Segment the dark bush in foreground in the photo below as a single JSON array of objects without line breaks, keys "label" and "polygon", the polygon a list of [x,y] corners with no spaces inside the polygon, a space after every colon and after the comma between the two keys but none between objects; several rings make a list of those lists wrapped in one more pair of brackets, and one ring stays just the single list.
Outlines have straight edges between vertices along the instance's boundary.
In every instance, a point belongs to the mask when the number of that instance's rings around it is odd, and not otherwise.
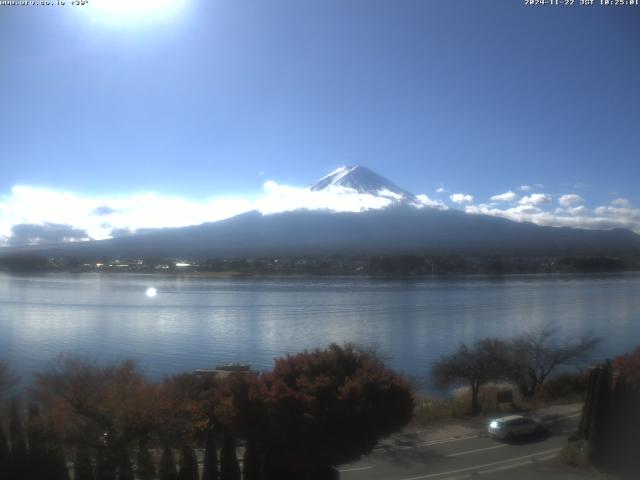
[{"label": "dark bush in foreground", "polygon": [[613,361],[613,366],[621,375],[625,377],[626,381],[637,386],[640,386],[640,347],[637,347],[633,352],[616,357]]},{"label": "dark bush in foreground", "polygon": [[[30,406],[27,443],[23,427],[26,423],[14,401],[10,423],[8,439],[0,433],[0,472],[18,472],[16,479],[32,479],[17,471],[27,470],[28,456],[47,455],[47,473],[54,480],[68,478],[62,447],[76,460],[73,474],[86,480],[126,479],[135,478],[132,458],[136,460],[136,478],[155,478],[156,466],[149,447],[163,452],[157,466],[157,475],[161,480],[198,479],[198,468],[193,447],[207,444],[203,476],[208,479],[240,480],[241,476],[237,460],[236,442],[245,445],[245,479],[319,479],[335,475],[334,466],[353,460],[371,451],[380,438],[404,427],[412,418],[414,401],[410,385],[373,353],[351,346],[332,345],[327,348],[276,359],[274,370],[265,374],[235,373],[223,378],[213,375],[180,374],[159,382],[148,382],[132,361],[103,365],[78,357],[61,357],[44,372],[38,374],[29,394],[41,407]],[[174,452],[181,448],[180,469],[176,465]],[[14,380],[5,374],[8,386]]]},{"label": "dark bush in foreground", "polygon": [[414,404],[411,389],[404,379],[389,369],[373,354],[348,345],[343,347],[333,344],[328,349],[301,353],[276,360],[275,369],[261,378],[260,392],[265,403],[269,423],[266,437],[262,437],[268,478],[313,478],[313,472],[326,470],[331,466],[351,461],[372,450],[378,439],[402,428],[411,420]]},{"label": "dark bush in foreground", "polygon": [[[640,385],[632,379],[626,378],[624,370],[616,371],[609,362],[589,370],[588,390],[577,435],[583,441],[588,459],[599,469],[620,474],[624,477],[635,478],[640,470],[640,456],[638,456],[638,439],[640,435]],[[613,364],[619,363],[619,357]]]}]

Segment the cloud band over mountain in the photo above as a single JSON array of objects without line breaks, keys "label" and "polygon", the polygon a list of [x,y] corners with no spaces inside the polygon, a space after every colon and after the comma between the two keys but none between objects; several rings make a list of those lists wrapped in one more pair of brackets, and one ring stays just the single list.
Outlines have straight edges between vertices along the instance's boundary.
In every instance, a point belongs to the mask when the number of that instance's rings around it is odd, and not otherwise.
[{"label": "cloud band over mountain", "polygon": [[[584,197],[572,193],[556,194],[526,191],[516,187],[504,193],[496,193],[485,203],[477,201],[476,196],[470,193],[456,193],[447,197],[442,187],[431,197],[425,194],[412,195],[390,183],[373,190],[359,189],[352,179],[350,183],[333,182],[320,189],[296,187],[269,180],[264,183],[262,193],[253,199],[238,197],[214,197],[198,200],[149,193],[114,196],[91,196],[43,188],[15,185],[8,194],[0,197],[0,245],[40,244],[110,238],[163,227],[178,227],[218,221],[252,210],[267,214],[303,209],[342,212],[357,212],[388,207],[400,201],[417,208],[459,209],[469,214],[479,214],[500,217],[519,222],[529,222],[546,226],[565,226],[590,229],[607,229],[621,227],[640,233],[640,209],[633,206],[629,200],[619,197],[608,204],[589,207]],[[366,171],[368,181],[373,174],[381,181],[387,181],[364,167],[359,167]]]}]

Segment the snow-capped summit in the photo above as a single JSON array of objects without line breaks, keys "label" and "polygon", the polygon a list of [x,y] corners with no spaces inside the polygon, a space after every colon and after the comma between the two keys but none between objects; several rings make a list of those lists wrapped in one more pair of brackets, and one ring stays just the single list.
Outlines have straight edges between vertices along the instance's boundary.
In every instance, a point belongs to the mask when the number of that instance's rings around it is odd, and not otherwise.
[{"label": "snow-capped summit", "polygon": [[414,195],[406,191],[364,166],[354,165],[356,166],[344,166],[339,168],[322,178],[316,183],[307,188],[312,191],[320,191],[339,187],[352,190],[358,193],[384,197],[399,202],[413,200]]},{"label": "snow-capped summit", "polygon": [[[340,200],[338,209],[325,205],[325,209],[340,211],[363,211],[371,209],[382,209],[392,206],[399,206],[412,207],[418,209],[426,208],[447,209],[446,205],[438,200],[434,200],[423,194],[415,195],[399,187],[395,184],[364,166],[356,165],[354,166],[345,166],[338,168],[307,188],[308,192],[320,192],[338,195]],[[343,201],[348,197],[355,197],[356,202],[347,204]]]}]

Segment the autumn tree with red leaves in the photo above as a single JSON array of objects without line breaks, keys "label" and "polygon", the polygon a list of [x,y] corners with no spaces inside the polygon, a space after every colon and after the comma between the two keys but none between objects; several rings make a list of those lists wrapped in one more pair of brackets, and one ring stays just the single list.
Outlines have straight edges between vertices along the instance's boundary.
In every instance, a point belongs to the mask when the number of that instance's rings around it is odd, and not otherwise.
[{"label": "autumn tree with red leaves", "polygon": [[267,422],[258,443],[262,449],[263,469],[267,479],[319,478],[333,466],[352,461],[371,451],[379,439],[404,427],[412,418],[414,403],[411,388],[402,377],[386,367],[376,355],[351,345],[340,346],[332,343],[327,349],[311,351],[276,359],[273,371],[262,375],[259,381],[259,394],[264,404]]},{"label": "autumn tree with red leaves", "polygon": [[157,386],[146,381],[134,363],[130,361],[121,362],[110,365],[100,365],[81,357],[65,356],[58,359],[48,371],[36,375],[35,385],[31,389],[32,396],[44,406],[43,413],[47,422],[59,432],[65,443],[85,446],[98,452],[100,468],[106,478],[114,476],[119,460],[128,454],[128,450],[140,437],[157,428],[164,403]]},{"label": "autumn tree with red leaves", "polygon": [[[161,478],[175,478],[176,470],[171,447],[193,445],[207,437],[210,448],[215,449],[216,436],[224,435],[219,463],[214,449],[209,452],[206,471],[206,477],[217,478],[219,464],[221,477],[237,478],[236,439],[247,445],[245,471],[247,478],[278,479],[321,479],[331,475],[332,467],[355,459],[371,451],[379,439],[405,426],[412,417],[414,402],[411,389],[402,377],[386,367],[378,355],[350,345],[340,346],[334,344],[323,350],[316,350],[276,359],[274,371],[267,373],[234,373],[223,379],[207,375],[179,374],[158,383],[147,382],[132,361],[102,365],[77,357],[61,357],[49,371],[37,375],[31,394],[42,406],[46,422],[59,433],[66,444],[86,448],[95,453],[96,469],[100,478],[113,478],[117,468],[128,475],[131,469],[130,450],[138,441],[146,442],[149,434],[166,448],[158,471]],[[185,450],[181,466],[193,461],[193,455]]]}]

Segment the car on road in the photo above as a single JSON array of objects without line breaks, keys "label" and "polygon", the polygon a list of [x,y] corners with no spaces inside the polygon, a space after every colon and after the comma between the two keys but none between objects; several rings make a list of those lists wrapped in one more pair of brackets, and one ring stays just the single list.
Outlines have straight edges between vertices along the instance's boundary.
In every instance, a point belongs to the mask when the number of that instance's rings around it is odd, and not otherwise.
[{"label": "car on road", "polygon": [[518,437],[530,435],[538,433],[542,433],[547,430],[544,425],[538,420],[528,417],[520,415],[510,415],[504,417],[498,418],[491,421],[488,426],[488,432],[490,436],[498,439],[510,441]]}]

